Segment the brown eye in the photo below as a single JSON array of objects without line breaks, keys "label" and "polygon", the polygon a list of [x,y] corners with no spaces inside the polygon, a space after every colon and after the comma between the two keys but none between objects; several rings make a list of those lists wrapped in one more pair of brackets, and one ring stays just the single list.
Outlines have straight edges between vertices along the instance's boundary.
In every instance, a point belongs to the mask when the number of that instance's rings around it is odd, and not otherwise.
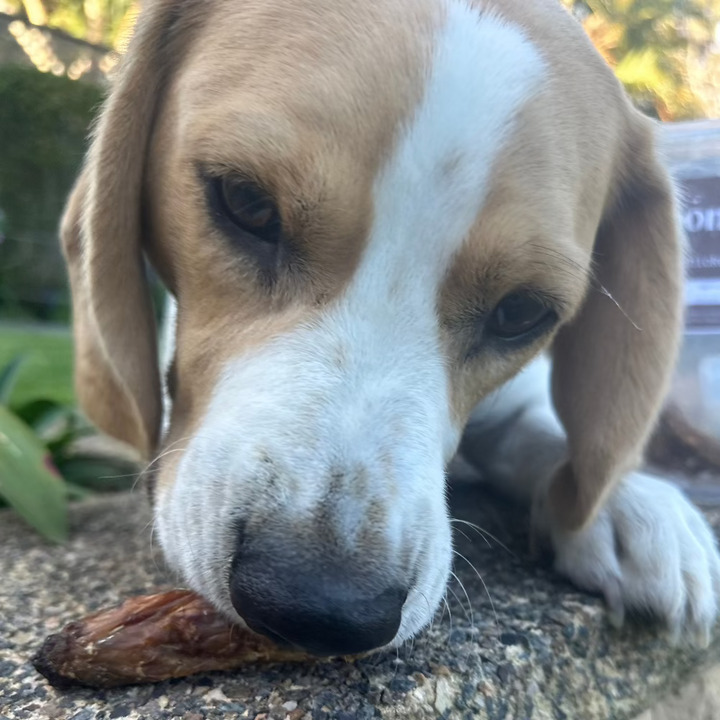
[{"label": "brown eye", "polygon": [[215,204],[219,212],[237,228],[256,239],[269,243],[277,243],[281,237],[282,225],[277,207],[272,197],[254,183],[231,177],[223,177],[214,180]]},{"label": "brown eye", "polygon": [[548,327],[557,317],[555,312],[531,295],[517,292],[508,295],[499,302],[486,324],[486,331],[497,337],[507,340],[523,339],[530,336],[534,331]]}]

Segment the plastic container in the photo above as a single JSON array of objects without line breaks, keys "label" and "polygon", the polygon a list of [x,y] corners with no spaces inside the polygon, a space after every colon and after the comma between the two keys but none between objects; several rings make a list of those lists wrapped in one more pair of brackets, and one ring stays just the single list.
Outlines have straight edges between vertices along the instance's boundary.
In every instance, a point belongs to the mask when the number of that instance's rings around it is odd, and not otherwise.
[{"label": "plastic container", "polygon": [[663,124],[662,129],[662,149],[669,167],[680,187],[683,225],[688,239],[686,295],[686,328],[679,360],[669,400],[682,412],[688,422],[703,432],[720,439],[720,120]]}]

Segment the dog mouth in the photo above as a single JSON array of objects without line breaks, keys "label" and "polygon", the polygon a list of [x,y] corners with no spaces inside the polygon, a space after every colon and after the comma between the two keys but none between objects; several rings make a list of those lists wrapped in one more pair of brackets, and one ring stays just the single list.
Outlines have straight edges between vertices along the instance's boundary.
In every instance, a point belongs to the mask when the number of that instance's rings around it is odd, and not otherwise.
[{"label": "dog mouth", "polygon": [[331,471],[336,465],[321,457],[322,477],[315,479],[287,456],[239,439],[231,443],[206,432],[195,437],[176,462],[167,465],[162,457],[147,473],[146,482],[154,507],[157,535],[167,562],[187,585],[203,596],[231,621],[242,624],[285,648],[297,648],[319,658],[353,655],[399,646],[430,623],[441,602],[450,565],[452,540],[447,517],[443,473],[422,463],[412,477],[422,479],[422,492],[413,489],[401,508],[393,499],[409,472],[391,483],[371,461],[361,474],[354,464],[344,461],[345,472],[339,478]]},{"label": "dog mouth", "polygon": [[[412,562],[412,575],[380,556],[370,563],[364,556],[340,554],[334,558],[330,548],[283,541],[274,528],[263,542],[257,539],[255,526],[236,521],[223,528],[204,522],[202,531],[193,533],[192,547],[179,525],[161,537],[161,543],[166,556],[182,582],[204,597],[232,622],[241,624],[286,649],[297,649],[318,658],[353,656],[399,647],[431,621],[441,602],[446,569],[427,548],[437,547],[437,543],[423,542]],[[236,530],[240,530],[243,552],[229,547]],[[197,525],[186,514],[182,526]],[[165,511],[167,496],[163,495],[160,510]]]}]

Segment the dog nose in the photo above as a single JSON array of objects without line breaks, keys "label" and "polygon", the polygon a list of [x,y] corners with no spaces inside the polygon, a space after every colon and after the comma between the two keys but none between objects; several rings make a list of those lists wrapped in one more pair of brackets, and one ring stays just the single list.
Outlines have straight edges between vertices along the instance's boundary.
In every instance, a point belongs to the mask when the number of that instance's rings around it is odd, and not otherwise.
[{"label": "dog nose", "polygon": [[272,563],[257,559],[248,561],[235,557],[230,576],[230,589],[233,606],[251,629],[281,644],[291,644],[319,657],[356,654],[380,648],[388,643],[395,637],[401,622],[402,610],[408,591],[400,587],[388,587],[378,592],[376,582],[355,580],[344,571],[316,571],[304,565],[291,568],[286,565],[274,568]]}]

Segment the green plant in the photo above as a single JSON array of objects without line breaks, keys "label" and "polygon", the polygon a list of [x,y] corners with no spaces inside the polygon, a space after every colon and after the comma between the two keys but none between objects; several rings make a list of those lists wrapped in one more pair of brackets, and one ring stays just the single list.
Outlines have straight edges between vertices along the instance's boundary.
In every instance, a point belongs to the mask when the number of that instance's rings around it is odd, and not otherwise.
[{"label": "green plant", "polygon": [[0,65],[0,209],[3,215],[1,232],[6,236],[0,246],[0,312],[6,317],[21,319],[39,318],[66,321],[68,316],[67,284],[57,234],[61,213],[84,156],[89,127],[103,98],[103,90],[89,83],[39,72],[35,68],[12,65]]},{"label": "green plant", "polygon": [[62,543],[68,536],[68,506],[70,501],[87,497],[95,492],[128,489],[137,479],[137,466],[128,460],[77,450],[78,441],[96,433],[74,408],[49,399],[39,398],[12,405],[12,392],[25,360],[24,356],[18,356],[0,371],[0,501],[10,506],[27,522],[50,541]]},{"label": "green plant", "polygon": [[16,357],[21,355],[25,356],[22,369],[12,390],[12,401],[15,406],[26,403],[39,397],[54,400],[64,405],[76,405],[73,383],[73,346],[72,335],[69,329],[41,324],[10,324],[0,321],[0,369]]},{"label": "green plant", "polygon": [[714,101],[715,89],[703,92],[699,84],[691,82],[691,74],[698,73],[712,77],[709,69],[717,56],[715,35],[720,16],[720,0],[561,0],[581,20],[592,42],[604,57],[639,107],[645,112],[665,120],[692,119],[705,116]]},{"label": "green plant", "polygon": [[127,40],[127,36],[133,26],[135,17],[139,11],[140,2],[136,0],[94,0],[90,2],[84,0],[6,0],[7,12],[25,15],[34,24],[57,28],[92,43],[104,43],[119,47]]}]

